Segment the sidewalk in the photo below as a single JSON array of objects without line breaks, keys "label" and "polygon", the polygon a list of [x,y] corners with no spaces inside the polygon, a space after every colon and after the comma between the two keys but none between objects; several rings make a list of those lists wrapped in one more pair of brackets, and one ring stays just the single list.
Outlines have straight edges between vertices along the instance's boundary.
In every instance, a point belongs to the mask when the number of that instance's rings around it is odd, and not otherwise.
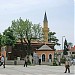
[{"label": "sidewalk", "polygon": [[33,66],[23,67],[23,65],[6,65],[6,68],[3,68],[3,66],[0,66],[0,75],[61,75],[59,74],[64,75],[74,75],[75,74],[74,70],[75,70],[74,68],[75,66],[71,66],[70,69],[71,69],[71,73],[64,73],[65,68],[63,67],[65,66],[51,66],[43,65],[39,65]]}]

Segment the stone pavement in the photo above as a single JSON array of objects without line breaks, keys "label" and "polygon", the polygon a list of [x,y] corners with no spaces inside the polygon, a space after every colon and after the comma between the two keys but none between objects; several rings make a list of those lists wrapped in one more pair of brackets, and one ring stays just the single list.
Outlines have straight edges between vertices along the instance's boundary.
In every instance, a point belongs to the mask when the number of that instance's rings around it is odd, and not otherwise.
[{"label": "stone pavement", "polygon": [[75,69],[74,68],[75,66],[72,66],[70,67],[71,73],[64,73],[65,67],[63,66],[51,66],[43,65],[39,65],[33,66],[23,67],[23,65],[6,65],[6,68],[3,68],[3,66],[0,66],[0,75],[75,75],[75,71],[74,73]]}]

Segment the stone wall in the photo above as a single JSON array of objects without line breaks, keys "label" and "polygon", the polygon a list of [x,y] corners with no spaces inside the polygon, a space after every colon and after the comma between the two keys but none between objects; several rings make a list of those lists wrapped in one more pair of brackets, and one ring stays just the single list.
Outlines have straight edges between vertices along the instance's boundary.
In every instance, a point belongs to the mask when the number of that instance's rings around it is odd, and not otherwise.
[{"label": "stone wall", "polygon": [[24,65],[24,62],[26,61],[22,60],[18,61],[20,60],[6,60],[5,63],[7,65]]}]

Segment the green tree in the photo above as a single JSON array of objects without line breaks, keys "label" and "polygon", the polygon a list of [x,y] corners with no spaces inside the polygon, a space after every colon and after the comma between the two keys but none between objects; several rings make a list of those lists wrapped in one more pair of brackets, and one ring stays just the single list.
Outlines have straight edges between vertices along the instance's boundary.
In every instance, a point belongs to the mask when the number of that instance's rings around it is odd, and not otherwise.
[{"label": "green tree", "polygon": [[1,40],[2,45],[13,46],[15,42],[15,37],[13,36],[13,32],[10,28],[10,27],[3,32],[3,36]]},{"label": "green tree", "polygon": [[[24,22],[21,18],[20,18],[21,19],[17,19],[17,21],[13,20],[15,21],[12,21],[12,26],[11,27],[13,30],[14,34],[17,38],[21,40],[22,48],[22,50],[25,50],[24,47],[24,41],[27,45],[27,52],[25,51],[27,55],[28,54],[31,54],[32,52],[31,45],[31,41],[32,39],[36,39],[40,38],[41,33],[39,32],[40,30],[41,29],[39,24],[31,24],[33,23],[26,19]],[[37,37],[37,35],[38,35],[38,36]]]},{"label": "green tree", "polygon": [[35,40],[42,41],[43,39],[43,33],[42,28],[40,24],[33,24],[32,29],[33,36]]},{"label": "green tree", "polygon": [[5,46],[6,42],[6,38],[5,35],[2,35],[1,42],[1,46]]},{"label": "green tree", "polygon": [[[12,52],[12,48],[14,45],[16,41],[15,38],[15,36],[13,36],[13,32],[11,28],[9,26],[8,29],[6,29],[3,33],[2,39],[1,40],[1,44],[2,46],[6,46],[6,55],[9,60],[10,58],[10,57],[8,53],[8,52]],[[11,51],[9,51],[10,49],[11,47]]]},{"label": "green tree", "polygon": [[61,45],[57,42],[59,41],[55,35],[57,33],[53,32],[50,32],[49,30],[48,37],[48,41],[51,42],[55,43],[55,45]]},{"label": "green tree", "polygon": [[68,52],[68,47],[67,40],[65,38],[64,45],[64,49],[63,54],[66,55],[68,54],[67,50]]},{"label": "green tree", "polygon": [[[27,44],[27,54],[29,55],[33,52],[31,48],[31,40],[33,35],[32,30],[32,24],[33,26],[32,22],[31,22],[28,20],[26,20],[25,23],[26,27],[25,34],[24,42],[28,43]],[[27,41],[26,42],[26,40],[27,40]]]},{"label": "green tree", "polygon": [[[0,32],[0,50],[1,50],[1,44],[2,46],[1,42],[2,36]],[[0,52],[1,52],[1,51],[0,51]]]},{"label": "green tree", "polygon": [[[19,19],[15,20],[12,21],[11,29],[13,30],[13,33],[16,38],[17,42],[19,39],[21,42],[21,50],[25,50],[25,52],[24,52],[26,56],[26,51],[24,45],[24,39],[26,36],[26,32],[27,24],[26,23],[28,22],[24,22],[21,18],[21,16]],[[26,42],[27,42],[27,41],[26,40]]]},{"label": "green tree", "polygon": [[2,36],[0,32],[0,34],[0,47],[1,45],[1,40]]}]

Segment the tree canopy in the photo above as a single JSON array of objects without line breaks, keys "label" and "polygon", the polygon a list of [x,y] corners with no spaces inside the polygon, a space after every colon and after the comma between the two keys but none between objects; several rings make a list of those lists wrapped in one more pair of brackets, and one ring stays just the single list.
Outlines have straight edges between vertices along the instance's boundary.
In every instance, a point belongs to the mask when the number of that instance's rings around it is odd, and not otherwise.
[{"label": "tree canopy", "polygon": [[57,33],[49,31],[48,36],[48,40],[51,44],[51,42],[55,44],[56,45],[61,45],[57,42],[59,41],[55,35]]},{"label": "tree canopy", "polygon": [[[44,41],[43,37],[43,33],[42,28],[40,24],[32,24],[32,22],[27,19],[24,21],[25,20],[21,19],[21,16],[19,19],[15,20],[12,21],[12,23],[11,27],[10,27],[4,31],[2,36],[0,35],[1,40],[0,38],[0,44],[5,45],[9,45],[9,46],[13,45],[16,41],[15,40],[17,40],[17,41],[20,40],[21,42],[21,43],[22,48],[20,49],[25,50],[24,47],[24,43],[28,44],[27,45],[27,54],[31,54],[32,52],[31,45],[31,41],[34,40],[40,41]],[[59,41],[55,35],[57,33],[49,31],[48,36],[48,42],[51,42],[55,44],[56,45],[61,45],[57,42]]]},{"label": "tree canopy", "polygon": [[1,42],[2,36],[0,32],[0,34],[0,45],[1,47]]},{"label": "tree canopy", "polygon": [[13,36],[13,32],[10,28],[10,27],[4,31],[3,34],[2,38],[1,39],[1,43],[3,46],[6,45],[10,46],[14,45],[15,41],[15,37]]},{"label": "tree canopy", "polygon": [[14,37],[15,36],[19,39],[20,39],[22,46],[23,48],[23,44],[24,42],[27,43],[27,50],[28,54],[31,54],[32,50],[31,49],[31,40],[34,39],[40,39],[42,36],[42,26],[41,28],[40,24],[32,24],[32,22],[30,22],[30,21],[26,19],[25,21],[20,18],[21,19],[17,19],[17,21],[13,20],[15,21],[12,21],[12,26],[11,27],[14,33]]}]

